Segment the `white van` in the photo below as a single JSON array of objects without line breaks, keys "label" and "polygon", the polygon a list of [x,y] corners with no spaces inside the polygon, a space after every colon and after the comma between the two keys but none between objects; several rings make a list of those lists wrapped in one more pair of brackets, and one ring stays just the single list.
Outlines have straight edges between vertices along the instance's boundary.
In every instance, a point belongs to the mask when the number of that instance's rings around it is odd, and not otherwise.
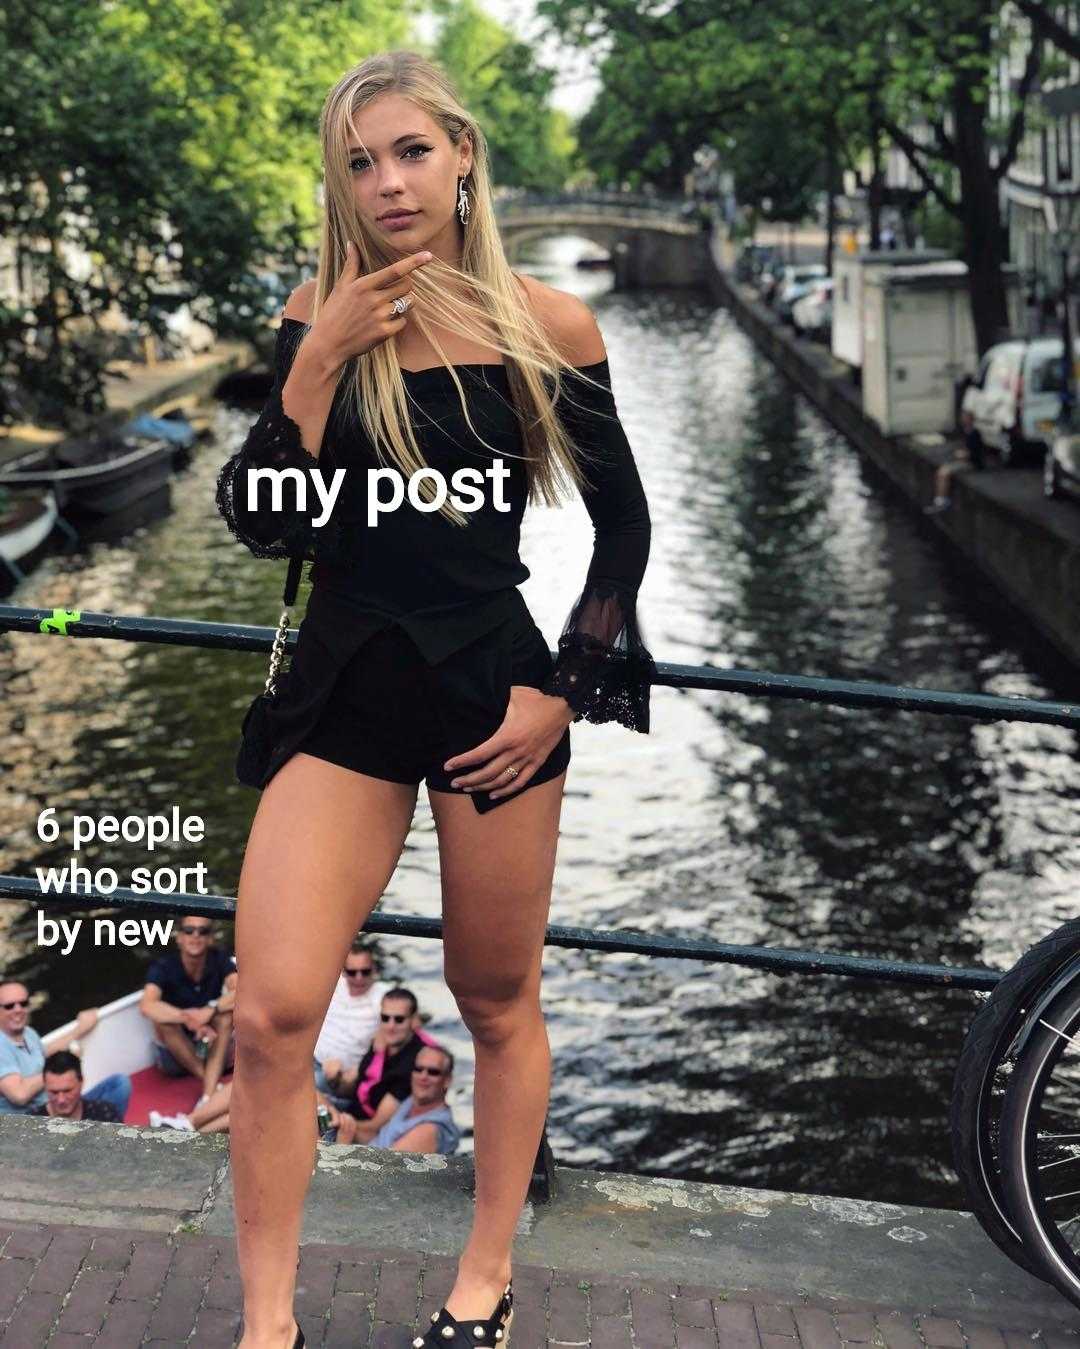
[{"label": "white van", "polygon": [[[960,428],[970,449],[994,448],[1005,466],[1027,459],[1040,462],[1049,449],[1053,433],[1052,426],[1059,413],[1063,374],[1061,337],[1042,337],[1005,341],[986,350],[976,374],[964,390],[960,411]],[[1080,358],[1080,336],[1074,340],[1074,355]]]}]

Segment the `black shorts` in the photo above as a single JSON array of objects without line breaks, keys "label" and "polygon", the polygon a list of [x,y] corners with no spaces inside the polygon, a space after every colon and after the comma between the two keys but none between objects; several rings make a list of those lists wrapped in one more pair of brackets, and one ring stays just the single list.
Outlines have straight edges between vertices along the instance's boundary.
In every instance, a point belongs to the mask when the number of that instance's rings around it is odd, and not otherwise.
[{"label": "black shorts", "polygon": [[554,666],[543,634],[528,614],[516,615],[437,664],[429,665],[407,633],[393,622],[367,638],[342,667],[312,729],[300,741],[295,749],[382,780],[417,785],[423,778],[429,789],[470,796],[478,812],[486,812],[561,774],[570,763],[570,726],[531,778],[518,789],[493,800],[487,791],[451,787],[451,779],[476,771],[482,764],[443,769],[444,760],[476,747],[496,731],[505,717],[512,684],[540,687]]}]

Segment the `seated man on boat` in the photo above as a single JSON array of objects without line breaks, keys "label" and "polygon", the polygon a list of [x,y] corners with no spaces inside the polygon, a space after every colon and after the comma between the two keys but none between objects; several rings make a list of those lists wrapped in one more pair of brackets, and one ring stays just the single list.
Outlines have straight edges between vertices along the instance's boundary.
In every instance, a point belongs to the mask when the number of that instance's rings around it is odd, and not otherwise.
[{"label": "seated man on boat", "polygon": [[359,934],[354,940],[346,957],[342,974],[338,978],[314,1050],[315,1087],[340,1109],[350,1104],[355,1086],[355,1077],[351,1091],[342,1078],[344,1064],[355,1065],[363,1058],[380,1026],[379,1018],[382,999],[392,986],[379,977],[377,959]]},{"label": "seated man on boat", "polygon": [[29,1112],[34,1115],[73,1120],[88,1120],[118,1123],[122,1122],[122,1115],[108,1098],[92,1099],[84,1095],[82,1090],[83,1078],[79,1057],[67,1050],[59,1050],[49,1054],[44,1062],[43,1076],[47,1102]]},{"label": "seated man on boat", "polygon": [[202,1081],[201,1103],[213,1096],[223,1073],[232,1070],[234,1057],[233,1012],[238,977],[234,958],[214,944],[212,921],[200,915],[184,915],[175,931],[177,948],[151,963],[139,1009],[153,1022],[156,1066],[169,1077],[192,1075]]},{"label": "seated man on boat", "polygon": [[409,1093],[398,1103],[392,1094],[384,1094],[375,1118],[383,1121],[370,1137],[360,1136],[371,1131],[375,1121],[366,1124],[357,1120],[354,1115],[328,1104],[329,1126],[324,1141],[339,1143],[354,1142],[373,1147],[429,1154],[452,1155],[457,1149],[461,1134],[446,1098],[452,1081],[453,1059],[451,1052],[436,1042],[425,1039],[415,1056],[410,1073]]},{"label": "seated man on boat", "polygon": [[[48,1097],[43,1074],[46,1064],[46,1054],[41,1038],[29,1023],[29,993],[25,985],[15,981],[0,982],[0,1115],[16,1113],[26,1115],[37,1112],[48,1103]],[[84,1102],[108,1101],[115,1109],[119,1119],[123,1120],[131,1094],[131,1080],[125,1073],[106,1076],[81,1096]],[[54,1041],[50,1048],[52,1053],[69,1048],[79,1036],[87,1034],[98,1023],[97,1009],[84,1009],[77,1014],[74,1030]]]},{"label": "seated man on boat", "polygon": [[[328,1076],[330,1087],[346,1104],[336,1108],[353,1119],[356,1126],[347,1126],[351,1136],[347,1141],[370,1142],[411,1091],[413,1066],[423,1046],[438,1044],[422,1027],[416,996],[407,988],[397,985],[383,994],[379,1014],[380,1023],[367,1050],[356,1066]],[[335,1104],[320,1092],[320,1098],[328,1105]]]}]

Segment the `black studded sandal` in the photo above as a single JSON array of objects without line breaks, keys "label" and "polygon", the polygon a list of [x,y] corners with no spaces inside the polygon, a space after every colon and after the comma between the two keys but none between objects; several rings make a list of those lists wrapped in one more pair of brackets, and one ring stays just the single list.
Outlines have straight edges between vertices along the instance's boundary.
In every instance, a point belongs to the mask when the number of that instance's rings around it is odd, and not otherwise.
[{"label": "black studded sandal", "polygon": [[413,1349],[483,1349],[506,1349],[509,1344],[509,1328],[513,1318],[512,1279],[507,1285],[494,1311],[486,1321],[458,1321],[444,1306],[431,1315],[432,1324],[423,1336],[419,1336],[412,1341]]}]

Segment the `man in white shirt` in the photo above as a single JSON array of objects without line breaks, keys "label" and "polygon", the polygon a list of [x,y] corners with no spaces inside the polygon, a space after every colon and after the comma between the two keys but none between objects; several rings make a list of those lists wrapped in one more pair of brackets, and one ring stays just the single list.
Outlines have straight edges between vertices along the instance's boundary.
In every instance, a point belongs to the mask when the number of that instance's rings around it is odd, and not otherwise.
[{"label": "man in white shirt", "polygon": [[338,1094],[335,1085],[343,1069],[353,1069],[364,1056],[380,1023],[379,1014],[383,996],[392,985],[378,978],[378,968],[374,956],[364,943],[364,937],[357,935],[346,957],[343,973],[338,979],[314,1051],[315,1085],[341,1108],[350,1103],[351,1096]]}]

